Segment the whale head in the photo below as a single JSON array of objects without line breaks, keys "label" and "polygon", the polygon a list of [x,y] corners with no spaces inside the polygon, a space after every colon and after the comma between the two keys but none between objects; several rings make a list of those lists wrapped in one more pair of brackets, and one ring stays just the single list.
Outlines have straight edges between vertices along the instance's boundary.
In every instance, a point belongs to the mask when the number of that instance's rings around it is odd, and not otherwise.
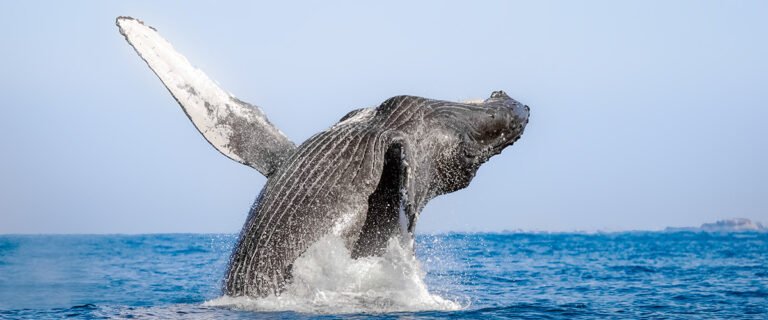
[{"label": "whale head", "polygon": [[486,161],[492,156],[500,153],[503,149],[517,141],[521,136],[529,120],[530,107],[510,98],[504,91],[494,91],[490,97],[480,104],[481,110],[472,109],[458,114],[457,121],[466,128],[463,136],[461,147],[467,162],[472,163],[482,163]]},{"label": "whale head", "polygon": [[457,104],[437,107],[435,119],[429,123],[434,124],[434,129],[443,133],[447,138],[435,148],[434,160],[437,165],[434,172],[435,194],[446,194],[467,187],[481,165],[486,162],[493,156],[499,154],[502,150],[516,142],[522,135],[529,119],[530,108],[510,97],[504,91],[494,91],[489,98],[479,103]]}]

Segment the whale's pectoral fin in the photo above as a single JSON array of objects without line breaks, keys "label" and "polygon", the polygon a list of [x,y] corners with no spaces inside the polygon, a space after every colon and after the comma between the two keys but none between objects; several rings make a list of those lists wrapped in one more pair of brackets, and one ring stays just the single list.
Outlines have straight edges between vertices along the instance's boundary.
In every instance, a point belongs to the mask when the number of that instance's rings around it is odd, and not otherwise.
[{"label": "whale's pectoral fin", "polygon": [[358,237],[352,249],[352,256],[356,258],[370,256],[379,256],[385,253],[389,240],[393,237],[400,236],[400,240],[409,240],[413,237],[417,213],[409,193],[410,186],[408,156],[403,145],[399,143],[392,143],[384,155],[384,162],[377,188],[368,198],[368,210],[366,214],[366,219]]},{"label": "whale's pectoral fin", "polygon": [[116,23],[121,33],[167,88],[192,122],[210,144],[223,154],[236,161],[252,167],[267,176],[279,167],[280,163],[292,153],[296,147],[278,128],[271,124],[263,112],[256,106],[237,99],[226,92],[200,70],[192,66],[186,58],[175,50],[154,28],[145,25],[139,20],[129,17],[118,17]]}]

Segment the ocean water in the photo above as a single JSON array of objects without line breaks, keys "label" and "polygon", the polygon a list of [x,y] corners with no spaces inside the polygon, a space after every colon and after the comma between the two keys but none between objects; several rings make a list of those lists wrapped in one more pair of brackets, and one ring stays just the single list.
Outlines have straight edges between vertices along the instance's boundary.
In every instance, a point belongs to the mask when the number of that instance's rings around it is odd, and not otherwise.
[{"label": "ocean water", "polygon": [[461,234],[421,235],[416,238],[416,258],[395,239],[384,257],[353,260],[338,239],[328,238],[309,249],[295,264],[294,282],[281,296],[262,299],[222,297],[220,291],[221,281],[235,236],[211,234],[125,235],[0,235],[0,319],[107,319],[124,318],[201,319],[410,318],[539,318],[560,319],[587,318],[741,318],[768,319],[768,233],[745,233],[639,232],[600,234]]}]

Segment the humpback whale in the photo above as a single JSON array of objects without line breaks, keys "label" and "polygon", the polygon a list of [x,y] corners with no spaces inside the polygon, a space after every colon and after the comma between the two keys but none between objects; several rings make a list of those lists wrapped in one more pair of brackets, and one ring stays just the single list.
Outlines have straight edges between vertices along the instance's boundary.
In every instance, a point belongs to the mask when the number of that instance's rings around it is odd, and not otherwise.
[{"label": "humpback whale", "polygon": [[529,107],[496,90],[486,100],[475,102],[453,102],[406,95],[389,98],[378,106],[351,111],[330,127],[297,146],[270,122],[259,107],[237,99],[220,88],[201,71],[194,67],[151,27],[132,17],[118,17],[116,23],[120,32],[166,87],[194,125],[211,145],[227,157],[254,168],[269,179],[251,208],[230,258],[222,292],[231,296],[257,296],[278,295],[291,280],[291,269],[295,260],[314,243],[328,235],[340,236],[354,257],[379,256],[393,237],[412,245],[416,224],[423,207],[434,197],[467,187],[481,165],[520,138],[528,122]]}]

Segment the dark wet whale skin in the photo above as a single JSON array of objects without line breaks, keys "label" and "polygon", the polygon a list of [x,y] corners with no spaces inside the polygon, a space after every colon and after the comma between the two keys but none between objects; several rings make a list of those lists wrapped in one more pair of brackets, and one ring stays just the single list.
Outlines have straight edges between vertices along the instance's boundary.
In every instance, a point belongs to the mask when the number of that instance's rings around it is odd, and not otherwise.
[{"label": "dark wet whale skin", "polygon": [[251,167],[268,177],[267,184],[252,208],[231,258],[223,291],[230,295],[262,296],[280,293],[290,279],[292,265],[298,256],[324,235],[334,234],[342,238],[354,257],[381,254],[388,240],[398,235],[409,247],[419,212],[432,197],[466,187],[481,164],[518,139],[528,121],[528,108],[499,91],[492,93],[490,98],[481,103],[458,103],[407,96],[399,96],[389,99],[376,108],[361,109],[351,112],[331,128],[314,136],[298,147],[269,121],[262,110],[229,94],[196,68],[153,28],[132,17],[117,17],[116,23],[121,34],[163,83],[197,129],[212,146],[230,159]]},{"label": "dark wet whale skin", "polygon": [[404,210],[408,235],[412,235],[419,213],[431,198],[467,187],[480,165],[519,139],[528,121],[529,108],[511,98],[501,91],[496,91],[489,99],[477,104],[449,102],[412,96],[398,96],[388,99],[378,107],[353,111],[332,127],[312,137],[299,146],[269,178],[266,185],[252,207],[230,261],[224,284],[224,293],[233,296],[263,296],[280,293],[291,278],[291,265],[308,247],[324,236],[334,234],[341,236],[355,257],[380,254],[388,239],[402,232],[398,215]]}]

